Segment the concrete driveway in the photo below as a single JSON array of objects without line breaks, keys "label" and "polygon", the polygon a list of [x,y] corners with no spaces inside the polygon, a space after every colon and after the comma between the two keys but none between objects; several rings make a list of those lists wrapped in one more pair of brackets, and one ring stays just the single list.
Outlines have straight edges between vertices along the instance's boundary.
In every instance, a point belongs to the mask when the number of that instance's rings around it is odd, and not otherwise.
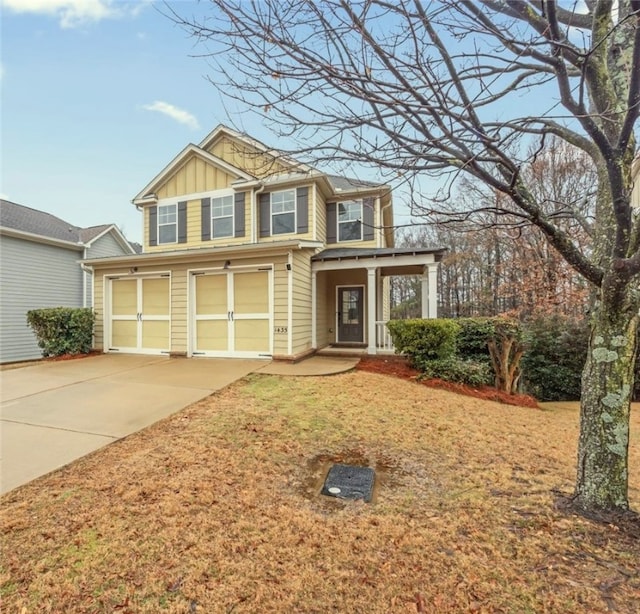
[{"label": "concrete driveway", "polygon": [[236,359],[175,359],[153,356],[107,354],[88,358],[58,362],[49,362],[0,372],[0,397],[2,404],[0,424],[0,492],[4,493],[104,446],[154,423],[265,365],[265,361]]}]

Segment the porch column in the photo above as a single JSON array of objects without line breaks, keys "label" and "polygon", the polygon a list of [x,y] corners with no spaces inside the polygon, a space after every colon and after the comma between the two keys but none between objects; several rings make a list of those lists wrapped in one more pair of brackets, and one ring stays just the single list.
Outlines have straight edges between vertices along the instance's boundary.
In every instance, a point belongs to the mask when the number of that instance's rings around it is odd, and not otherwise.
[{"label": "porch column", "polygon": [[425,269],[421,278],[421,318],[437,318],[437,271],[438,263],[425,265]]},{"label": "porch column", "polygon": [[384,294],[383,288],[384,288],[384,279],[379,268],[376,275],[376,321],[384,320],[384,304],[383,300]]},{"label": "porch column", "polygon": [[377,277],[376,273],[377,269],[375,268],[367,268],[367,321],[368,341],[367,354],[376,354],[376,285]]},{"label": "porch column", "polygon": [[312,349],[317,349],[317,271],[312,271],[311,300],[311,320],[312,318],[311,327],[311,345]]}]

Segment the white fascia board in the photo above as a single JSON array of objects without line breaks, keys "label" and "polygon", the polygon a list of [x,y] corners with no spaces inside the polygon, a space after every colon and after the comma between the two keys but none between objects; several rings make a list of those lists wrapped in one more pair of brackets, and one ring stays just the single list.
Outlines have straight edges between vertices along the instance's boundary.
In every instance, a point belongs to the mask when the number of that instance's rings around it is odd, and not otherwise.
[{"label": "white fascia board", "polygon": [[274,252],[280,254],[286,254],[286,250],[305,249],[320,249],[324,246],[321,242],[309,241],[289,240],[291,241],[255,243],[244,244],[221,247],[203,248],[194,248],[182,250],[173,250],[150,252],[128,256],[117,256],[85,260],[85,264],[93,265],[126,264],[151,264],[157,261],[181,261],[187,259],[193,260],[204,259],[211,259],[211,257],[249,257],[254,253]]},{"label": "white fascia board", "polygon": [[0,227],[0,234],[43,244],[55,246],[80,251],[84,250],[84,244],[77,242],[65,241],[36,234],[5,227]]},{"label": "white fascia board", "polygon": [[432,264],[436,262],[434,254],[430,253],[429,254],[394,256],[387,255],[378,257],[367,256],[336,259],[321,261],[312,261],[311,265],[312,271],[342,270],[353,269],[380,268],[397,266],[416,265],[425,265]]},{"label": "white fascia board", "polygon": [[195,145],[190,143],[159,173],[133,198],[132,203],[136,205],[149,204],[154,202],[158,199],[152,194],[158,184],[175,171],[183,164],[190,155],[195,155],[212,165],[230,174],[242,179],[251,180],[255,178],[238,168],[215,156]]}]

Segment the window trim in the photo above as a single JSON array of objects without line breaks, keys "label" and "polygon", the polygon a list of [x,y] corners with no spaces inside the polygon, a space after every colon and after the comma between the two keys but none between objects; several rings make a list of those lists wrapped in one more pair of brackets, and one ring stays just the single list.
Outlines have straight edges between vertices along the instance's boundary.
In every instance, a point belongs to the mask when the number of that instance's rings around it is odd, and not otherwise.
[{"label": "window trim", "polygon": [[[178,244],[178,202],[162,204],[157,204],[157,234],[156,245],[163,245]],[[160,227],[173,225],[175,229],[175,239],[172,241],[162,241],[161,236]],[[161,223],[161,209],[173,206],[174,210],[175,221],[170,223]]]},{"label": "window trim", "polygon": [[[213,241],[222,239],[235,238],[235,196],[233,190],[226,190],[217,193],[213,193],[210,197],[210,240]],[[231,197],[231,216],[227,215],[218,217],[214,217],[214,200],[226,198]],[[230,234],[217,237],[214,234],[214,219],[226,219],[230,217],[231,219],[231,225]]]},{"label": "window trim", "polygon": [[[364,199],[351,199],[346,201],[338,201],[336,204],[336,243],[361,242],[364,240],[364,224],[363,220],[364,214]],[[360,214],[358,220],[340,220],[340,205],[344,205],[346,204],[359,204],[360,210]],[[351,224],[357,221],[360,223],[360,237],[355,239],[341,239],[340,234],[341,224]]]},{"label": "window trim", "polygon": [[[270,193],[270,236],[275,236],[291,234],[297,234],[297,192],[296,188],[290,188],[290,189],[275,191]],[[286,193],[290,191],[293,195],[293,207],[292,211],[288,211],[273,213],[273,195]],[[279,215],[288,215],[293,213],[293,230],[288,232],[284,232],[274,233],[274,216]]]}]

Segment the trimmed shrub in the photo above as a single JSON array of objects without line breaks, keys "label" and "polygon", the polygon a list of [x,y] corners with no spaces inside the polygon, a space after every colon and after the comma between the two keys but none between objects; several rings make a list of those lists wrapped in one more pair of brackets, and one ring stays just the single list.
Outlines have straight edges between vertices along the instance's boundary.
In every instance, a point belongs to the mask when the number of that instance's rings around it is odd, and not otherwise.
[{"label": "trimmed shrub", "polygon": [[426,361],[433,360],[442,360],[454,357],[456,344],[456,337],[460,329],[457,323],[449,319],[413,319],[411,320],[391,320],[387,325],[392,337],[396,351],[406,354],[412,364],[418,368]]},{"label": "trimmed shrub", "polygon": [[88,353],[92,347],[92,340],[95,317],[93,310],[89,308],[79,308],[57,307],[32,310],[27,313],[27,322],[34,332],[38,340],[38,344],[44,357],[72,354]]},{"label": "trimmed shrub", "polygon": [[478,317],[476,318],[461,318],[455,321],[460,325],[460,331],[456,339],[456,352],[459,357],[463,359],[476,360],[484,361],[490,365],[490,357],[488,343],[495,332],[495,327],[496,319],[487,317]]},{"label": "trimmed shrub", "polygon": [[538,318],[528,323],[525,330],[525,342],[526,350],[522,362],[524,387],[526,392],[543,401],[579,400],[581,392],[581,376],[586,359],[590,332],[587,320],[578,321],[569,319],[557,315]]},{"label": "trimmed shrub", "polygon": [[425,361],[422,365],[422,371],[425,377],[430,377],[463,384],[475,387],[493,384],[495,377],[491,368],[486,362],[458,358],[454,357],[441,360],[437,360]]}]

